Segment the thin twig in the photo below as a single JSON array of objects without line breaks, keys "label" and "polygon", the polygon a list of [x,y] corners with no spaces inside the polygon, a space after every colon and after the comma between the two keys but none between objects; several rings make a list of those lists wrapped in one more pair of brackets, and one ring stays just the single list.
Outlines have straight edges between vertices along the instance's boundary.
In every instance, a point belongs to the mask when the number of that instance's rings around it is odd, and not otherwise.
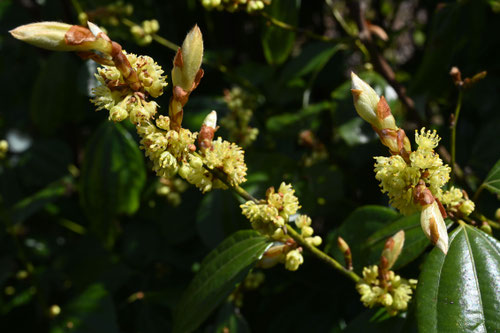
[{"label": "thin twig", "polygon": [[[459,91],[457,103],[455,111],[453,118],[453,121],[451,129],[451,136],[452,134],[451,141],[451,166],[453,171],[455,171],[456,167],[456,130],[461,108],[462,103],[463,93],[462,89],[459,89]],[[452,177],[453,175],[455,173],[452,173]]]}]

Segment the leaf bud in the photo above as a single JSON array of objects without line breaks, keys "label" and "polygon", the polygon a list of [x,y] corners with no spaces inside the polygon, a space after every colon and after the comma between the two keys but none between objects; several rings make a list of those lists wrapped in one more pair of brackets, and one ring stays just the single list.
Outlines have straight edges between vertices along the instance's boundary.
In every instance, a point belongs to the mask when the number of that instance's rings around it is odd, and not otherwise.
[{"label": "leaf bud", "polygon": [[382,252],[382,256],[387,260],[384,263],[384,268],[388,270],[391,269],[397,260],[402,250],[404,244],[405,238],[405,234],[403,230],[401,230],[388,239],[385,244],[384,248]]},{"label": "leaf bud", "polygon": [[203,56],[203,41],[202,34],[198,26],[196,24],[187,35],[183,42],[174,59],[174,66],[172,70],[172,81],[174,86],[178,86],[187,91],[192,91],[197,84],[196,80],[199,75],[200,68]]},{"label": "leaf bud", "polygon": [[374,126],[378,123],[376,111],[380,98],[373,88],[364,81],[358,77],[355,73],[351,72],[351,79],[352,87],[351,91],[353,98],[355,108],[360,117]]},{"label": "leaf bud", "polygon": [[424,206],[420,218],[422,228],[426,237],[430,240],[432,244],[436,246],[445,254],[447,253],[448,249],[448,237],[446,225],[443,218],[438,205],[437,201],[432,202],[434,203]]},{"label": "leaf bud", "polygon": [[490,235],[492,235],[492,230],[491,226],[487,223],[489,222],[483,221],[480,228],[481,230]]},{"label": "leaf bud", "polygon": [[337,245],[339,249],[342,253],[344,257],[346,267],[349,271],[353,269],[352,260],[352,256],[351,251],[349,246],[342,237],[339,236],[337,239]]},{"label": "leaf bud", "polygon": [[[20,26],[10,31],[11,35],[17,39],[38,47],[55,51],[71,51],[84,52],[96,50],[109,55],[111,51],[111,42],[102,36],[97,36],[89,29],[79,26],[56,22],[44,21]],[[95,29],[90,22],[88,26],[95,30],[96,33],[101,32],[99,28]]]}]

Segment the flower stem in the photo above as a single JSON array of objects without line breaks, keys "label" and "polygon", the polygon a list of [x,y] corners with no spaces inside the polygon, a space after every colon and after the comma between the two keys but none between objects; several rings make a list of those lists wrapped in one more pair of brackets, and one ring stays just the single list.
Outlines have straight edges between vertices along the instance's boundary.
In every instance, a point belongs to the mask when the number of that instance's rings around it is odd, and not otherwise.
[{"label": "flower stem", "polygon": [[453,121],[451,129],[452,130],[451,147],[451,166],[453,171],[452,176],[455,174],[456,170],[456,130],[462,103],[462,101],[463,93],[461,89],[459,91],[457,103],[455,110],[454,115]]},{"label": "flower stem", "polygon": [[306,242],[304,238],[287,223],[287,234],[296,241],[299,245],[308,250],[315,256],[322,261],[346,276],[354,282],[358,282],[361,278],[353,271],[349,270],[343,266],[337,261],[316,247]]}]

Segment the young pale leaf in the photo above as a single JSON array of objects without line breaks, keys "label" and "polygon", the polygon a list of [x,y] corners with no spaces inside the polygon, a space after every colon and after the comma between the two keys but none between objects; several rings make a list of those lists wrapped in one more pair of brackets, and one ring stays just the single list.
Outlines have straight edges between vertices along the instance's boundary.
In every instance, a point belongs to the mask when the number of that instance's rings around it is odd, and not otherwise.
[{"label": "young pale leaf", "polygon": [[269,240],[252,230],[242,230],[227,238],[203,260],[200,270],[196,275],[184,293],[176,308],[174,316],[174,332],[183,333],[192,332],[207,318],[217,305],[228,296],[238,283],[242,281],[248,272],[271,244]]},{"label": "young pale leaf", "polygon": [[491,192],[493,193],[500,194],[500,160],[498,160],[488,174],[485,180],[481,186],[487,189]]},{"label": "young pale leaf", "polygon": [[500,242],[480,230],[468,225],[461,225],[451,234],[448,252],[446,256],[437,248],[433,249],[426,261],[419,279],[416,295],[417,317],[419,331],[428,333],[439,332],[493,332],[500,331],[500,318],[498,314],[500,307]]}]

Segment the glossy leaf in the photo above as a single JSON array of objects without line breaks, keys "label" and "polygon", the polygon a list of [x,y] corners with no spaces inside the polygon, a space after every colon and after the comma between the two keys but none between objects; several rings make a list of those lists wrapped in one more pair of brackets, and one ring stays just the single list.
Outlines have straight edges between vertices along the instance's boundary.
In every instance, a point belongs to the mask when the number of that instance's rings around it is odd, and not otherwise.
[{"label": "glossy leaf", "polygon": [[194,330],[207,318],[217,305],[228,296],[238,283],[242,281],[248,272],[271,244],[269,240],[252,230],[241,230],[226,239],[203,260],[200,270],[191,282],[178,304],[174,317],[174,332],[190,332]]},{"label": "glossy leaf", "polygon": [[109,237],[110,220],[119,214],[132,214],[139,208],[141,191],[145,183],[146,175],[144,160],[143,156],[132,136],[119,124],[115,124],[111,122],[104,122],[92,137],[86,149],[84,163],[82,169],[81,191],[82,203],[89,217],[99,230],[101,236]]},{"label": "glossy leaf", "polygon": [[481,186],[487,189],[491,192],[493,193],[500,194],[500,160],[498,160],[488,174],[485,180]]},{"label": "glossy leaf", "polygon": [[446,256],[437,248],[432,250],[424,265],[420,276],[416,294],[417,310],[417,316],[419,331],[428,333],[439,332],[495,332],[500,330],[500,317],[498,313],[500,306],[500,242],[476,228],[466,225],[459,225],[450,236],[449,252]]},{"label": "glossy leaf", "polygon": [[[262,42],[265,58],[269,64],[280,64],[285,62],[293,48],[296,33],[276,26],[268,26],[264,31]],[[268,10],[269,15],[278,20],[292,25],[296,25],[298,20],[298,16],[300,5],[300,0],[273,0]]]}]

